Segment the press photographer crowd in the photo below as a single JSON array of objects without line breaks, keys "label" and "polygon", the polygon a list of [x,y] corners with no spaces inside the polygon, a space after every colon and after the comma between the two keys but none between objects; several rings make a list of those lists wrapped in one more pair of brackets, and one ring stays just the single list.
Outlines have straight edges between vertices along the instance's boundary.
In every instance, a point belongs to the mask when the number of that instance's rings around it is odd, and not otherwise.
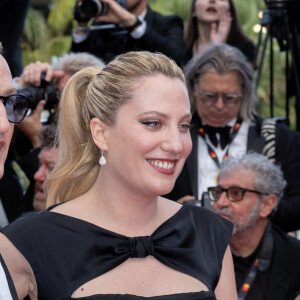
[{"label": "press photographer crowd", "polygon": [[[178,15],[165,15],[153,9],[151,0],[74,0],[72,41],[68,52],[49,62],[36,61],[23,66],[21,39],[28,10],[32,4],[30,0],[1,0],[0,7],[0,218],[0,300],[35,299],[47,300],[88,299],[235,300],[300,300],[300,99],[300,23],[297,17],[300,7],[298,0],[263,0],[265,9],[261,25],[266,29],[255,42],[245,33],[233,0],[188,0],[190,7],[186,22]],[[289,111],[283,116],[273,116],[273,65],[276,61],[270,61],[271,118],[263,118],[257,111],[257,86],[268,42],[260,43],[264,33],[266,40],[276,40],[282,52],[286,52],[285,81],[286,96],[283,102],[295,97],[296,129],[289,128]]]}]

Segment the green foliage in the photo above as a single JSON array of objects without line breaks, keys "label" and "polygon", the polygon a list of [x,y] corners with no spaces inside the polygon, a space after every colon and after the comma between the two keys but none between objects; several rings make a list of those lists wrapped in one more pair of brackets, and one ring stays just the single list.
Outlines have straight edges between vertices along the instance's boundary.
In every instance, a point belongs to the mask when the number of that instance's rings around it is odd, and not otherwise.
[{"label": "green foliage", "polygon": [[73,9],[75,1],[73,0],[54,0],[53,3],[53,7],[49,14],[48,18],[48,22],[49,26],[53,32],[54,35],[58,36],[64,34],[70,28],[70,24],[72,24],[73,18]]},{"label": "green foliage", "polygon": [[149,0],[148,2],[152,9],[158,11],[163,14],[168,15],[172,14],[181,16],[184,21],[186,21],[188,17],[191,1],[192,0],[175,0],[169,1],[153,0]]},{"label": "green foliage", "polygon": [[30,8],[24,25],[24,32],[23,37],[24,39],[23,46],[26,50],[30,50],[34,51],[34,49],[40,48],[43,50],[45,49],[49,34],[47,27],[46,21],[40,11],[37,10],[33,8]]},{"label": "green foliage", "polygon": [[[74,0],[56,0],[50,1],[44,0],[43,3],[36,1],[32,3],[39,6],[31,6],[25,21],[22,46],[23,54],[23,64],[26,65],[31,62],[38,61],[36,60],[51,62],[51,58],[53,55],[60,56],[65,53],[68,52],[71,46],[71,33],[73,17],[73,12]],[[49,11],[48,7],[52,7]]]}]

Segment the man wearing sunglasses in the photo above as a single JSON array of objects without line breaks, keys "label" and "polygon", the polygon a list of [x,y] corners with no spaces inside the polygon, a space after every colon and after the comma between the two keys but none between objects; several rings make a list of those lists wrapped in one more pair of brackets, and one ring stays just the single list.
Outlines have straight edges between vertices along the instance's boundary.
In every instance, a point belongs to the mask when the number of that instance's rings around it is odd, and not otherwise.
[{"label": "man wearing sunglasses", "polygon": [[216,180],[222,161],[231,156],[240,156],[251,150],[266,155],[270,160],[279,162],[288,184],[282,201],[279,205],[279,208],[274,216],[273,221],[286,231],[292,231],[300,229],[300,134],[292,130],[282,122],[272,119],[264,120],[258,116],[255,110],[256,100],[253,69],[249,65],[247,59],[238,49],[225,44],[211,46],[195,57],[185,67],[186,80],[190,83],[190,95],[193,115],[191,133],[193,144],[193,149],[185,164],[172,192],[167,197],[181,202],[198,199],[207,204],[207,188],[216,184]]},{"label": "man wearing sunglasses", "polygon": [[[26,115],[30,103],[29,99],[21,95],[16,94],[16,90],[13,86],[11,74],[7,63],[1,54],[2,46],[0,42],[0,76],[1,80],[0,91],[0,102],[1,100],[0,109],[0,178],[2,178],[4,173],[4,164],[8,153],[9,147],[13,133],[15,123],[19,123],[23,120]],[[8,220],[7,221],[6,211],[10,209],[10,203],[3,203],[0,198],[0,229],[7,224]]]},{"label": "man wearing sunglasses", "polygon": [[[0,178],[2,178],[4,171],[4,165],[7,155],[13,132],[14,128],[14,123],[21,122],[26,114],[26,109],[24,109],[27,99],[23,99],[16,96],[11,96],[16,92],[13,86],[11,73],[7,63],[1,54],[2,52],[2,45],[0,42],[0,78],[1,82],[0,87],[0,155]],[[0,299],[17,299],[17,294],[6,266],[0,254]],[[4,208],[0,198],[0,228],[6,224],[7,220]]]},{"label": "man wearing sunglasses", "polygon": [[233,256],[237,288],[239,299],[256,300],[276,300],[289,299],[294,300],[300,292],[300,241],[286,234],[269,221],[269,217],[276,207],[282,196],[286,184],[280,167],[269,161],[264,155],[256,153],[250,153],[238,158],[228,158],[222,165],[217,186],[207,188],[210,199],[213,203],[213,210],[218,214],[234,223],[234,231],[230,242],[230,246]]}]

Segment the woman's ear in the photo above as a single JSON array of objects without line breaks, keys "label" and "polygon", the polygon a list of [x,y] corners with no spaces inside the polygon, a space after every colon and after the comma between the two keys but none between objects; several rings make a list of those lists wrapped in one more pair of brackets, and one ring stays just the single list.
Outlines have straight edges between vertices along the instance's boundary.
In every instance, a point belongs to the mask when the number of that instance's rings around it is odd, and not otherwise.
[{"label": "woman's ear", "polygon": [[94,142],[98,148],[104,150],[102,151],[107,151],[107,149],[106,132],[107,125],[101,121],[97,118],[93,118],[90,122],[90,128],[91,132]]},{"label": "woman's ear", "polygon": [[277,206],[278,202],[276,195],[272,194],[268,194],[270,195],[266,195],[262,200],[260,208],[260,213],[259,213],[261,217],[266,218],[270,215],[276,206]]}]

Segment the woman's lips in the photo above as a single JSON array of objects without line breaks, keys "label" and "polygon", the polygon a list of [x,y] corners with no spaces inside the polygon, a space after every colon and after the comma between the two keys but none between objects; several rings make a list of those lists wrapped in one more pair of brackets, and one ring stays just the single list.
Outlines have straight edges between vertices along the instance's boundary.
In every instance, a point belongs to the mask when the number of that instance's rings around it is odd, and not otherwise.
[{"label": "woman's lips", "polygon": [[176,161],[174,160],[153,159],[147,159],[148,163],[155,169],[159,171],[159,172],[167,175],[171,175],[174,173],[175,169]]}]

